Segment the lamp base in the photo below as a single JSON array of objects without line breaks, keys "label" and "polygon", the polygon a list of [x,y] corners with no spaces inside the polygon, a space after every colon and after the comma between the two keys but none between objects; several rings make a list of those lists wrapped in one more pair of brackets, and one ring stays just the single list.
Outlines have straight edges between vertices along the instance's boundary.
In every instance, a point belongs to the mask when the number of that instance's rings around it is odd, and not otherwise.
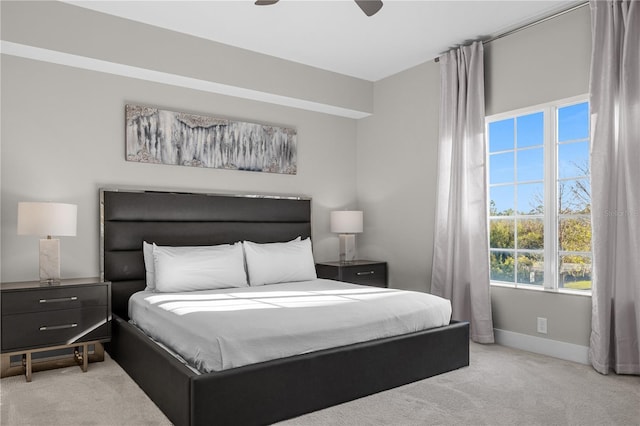
[{"label": "lamp base", "polygon": [[60,281],[60,248],[59,239],[40,239],[39,268],[40,282],[54,283]]},{"label": "lamp base", "polygon": [[340,256],[340,263],[352,263],[356,258],[355,238],[355,234],[339,234]]}]

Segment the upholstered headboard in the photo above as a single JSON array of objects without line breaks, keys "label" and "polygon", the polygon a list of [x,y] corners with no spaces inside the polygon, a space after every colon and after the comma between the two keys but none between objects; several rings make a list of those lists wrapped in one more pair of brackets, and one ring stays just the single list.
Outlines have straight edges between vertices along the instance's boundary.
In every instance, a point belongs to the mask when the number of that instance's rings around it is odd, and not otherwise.
[{"label": "upholstered headboard", "polygon": [[112,313],[128,319],[128,299],[132,294],[145,288],[145,271],[142,250],[142,241],[153,242],[159,245],[183,246],[190,245],[214,245],[246,240],[262,243],[288,241],[300,236],[304,238],[311,236],[311,199],[302,197],[282,197],[141,191],[100,189],[101,261],[101,279],[112,282]]}]

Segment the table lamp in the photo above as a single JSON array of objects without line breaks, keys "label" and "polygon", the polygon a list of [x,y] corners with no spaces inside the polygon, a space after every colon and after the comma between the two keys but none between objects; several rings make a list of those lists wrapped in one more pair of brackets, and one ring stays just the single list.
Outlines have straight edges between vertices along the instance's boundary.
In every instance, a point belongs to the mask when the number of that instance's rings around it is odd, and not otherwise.
[{"label": "table lamp", "polygon": [[356,258],[355,234],[363,232],[363,211],[332,211],[330,216],[331,232],[339,233],[340,249],[340,263],[352,263]]},{"label": "table lamp", "polygon": [[54,283],[60,281],[60,244],[58,239],[51,238],[54,236],[75,236],[77,223],[77,205],[47,202],[18,202],[18,235],[27,235],[46,236],[46,239],[40,239],[39,252],[39,273],[41,282]]}]

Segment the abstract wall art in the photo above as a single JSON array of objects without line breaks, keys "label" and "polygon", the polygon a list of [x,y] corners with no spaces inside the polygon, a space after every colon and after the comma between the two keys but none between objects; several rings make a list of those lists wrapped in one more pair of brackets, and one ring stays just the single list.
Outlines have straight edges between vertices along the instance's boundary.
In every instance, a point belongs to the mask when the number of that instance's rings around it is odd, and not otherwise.
[{"label": "abstract wall art", "polygon": [[126,105],[126,160],[137,162],[223,169],[254,171],[287,174],[297,174],[297,133],[296,129],[237,121],[200,115],[163,110],[151,107],[135,105]]}]

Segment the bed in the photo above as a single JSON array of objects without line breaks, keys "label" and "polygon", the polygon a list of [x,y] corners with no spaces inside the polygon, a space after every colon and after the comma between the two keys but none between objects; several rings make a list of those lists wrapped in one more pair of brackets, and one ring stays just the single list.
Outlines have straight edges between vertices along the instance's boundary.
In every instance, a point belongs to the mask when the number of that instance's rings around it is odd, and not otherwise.
[{"label": "bed", "polygon": [[426,330],[371,340],[204,373],[196,371],[129,322],[129,298],[146,288],[142,241],[148,241],[164,246],[203,246],[225,244],[248,240],[258,243],[282,242],[311,236],[311,200],[303,197],[246,196],[102,189],[100,193],[101,277],[112,284],[112,341],[105,346],[109,354],[135,381],[175,425],[244,424],[270,424],[469,365],[468,323],[458,322]]}]

